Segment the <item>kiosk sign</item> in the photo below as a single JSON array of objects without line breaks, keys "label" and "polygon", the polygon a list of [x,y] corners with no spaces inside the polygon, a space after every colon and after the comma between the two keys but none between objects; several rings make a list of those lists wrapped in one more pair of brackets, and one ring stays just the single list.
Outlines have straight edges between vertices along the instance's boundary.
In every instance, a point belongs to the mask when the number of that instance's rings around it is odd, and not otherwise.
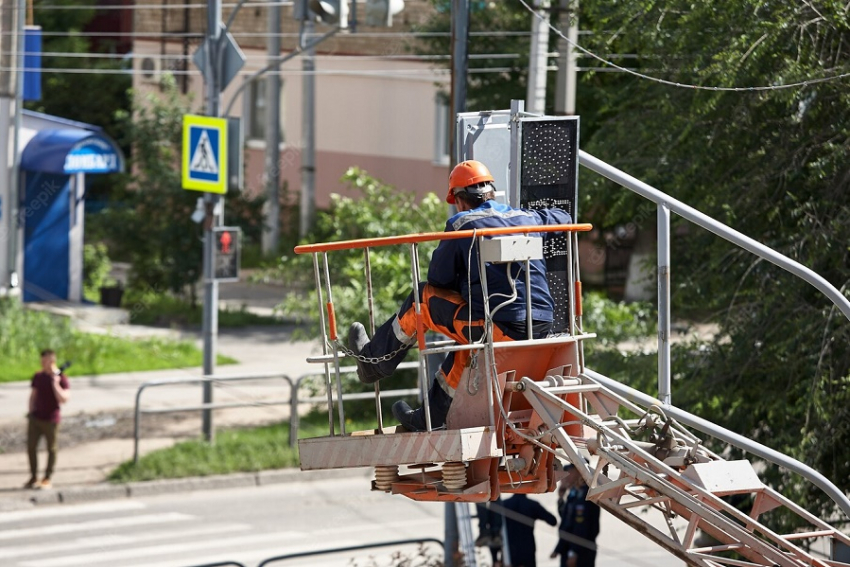
[{"label": "kiosk sign", "polygon": [[121,159],[115,148],[106,140],[92,137],[79,142],[72,147],[65,157],[63,169],[67,174],[80,173],[101,173],[116,172],[122,169]]},{"label": "kiosk sign", "polygon": [[227,119],[192,115],[184,115],[183,126],[182,183],[184,189],[224,194],[227,190]]}]

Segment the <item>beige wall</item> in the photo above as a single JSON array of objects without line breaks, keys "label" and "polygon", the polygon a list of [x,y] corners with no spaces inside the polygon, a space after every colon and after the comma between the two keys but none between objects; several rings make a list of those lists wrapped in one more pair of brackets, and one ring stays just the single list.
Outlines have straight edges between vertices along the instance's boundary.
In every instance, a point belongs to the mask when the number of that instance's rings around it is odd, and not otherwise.
[{"label": "beige wall", "polygon": [[[318,208],[326,208],[330,201],[329,196],[333,193],[356,197],[359,193],[348,191],[339,181],[348,168],[355,165],[367,171],[370,175],[377,176],[383,181],[400,189],[415,192],[420,199],[429,192],[433,192],[443,198],[447,189],[448,166],[433,164],[429,161],[352,154],[327,151],[319,151],[316,155],[316,203]],[[286,149],[281,155],[281,182],[287,181],[290,195],[297,195],[300,189],[300,153]],[[246,186],[257,192],[262,185],[264,155],[262,150],[247,149],[246,154]]]},{"label": "beige wall", "polygon": [[[439,84],[444,84],[448,76],[421,62],[406,60],[319,55],[316,61],[316,132],[316,196],[318,208],[327,206],[330,193],[342,190],[338,180],[349,166],[356,165],[368,170],[370,174],[398,187],[423,195],[429,191],[442,192],[448,173],[447,163],[434,163],[434,144],[437,133],[435,98]],[[289,181],[289,192],[300,192],[300,157],[303,144],[302,119],[302,61],[296,57],[281,68],[282,90],[281,118],[285,141],[281,149],[281,179]],[[262,190],[264,141],[251,141],[246,151],[246,189],[252,192]],[[263,50],[246,49],[246,66],[221,95],[221,112],[225,111],[245,77],[266,65],[266,56]],[[159,59],[163,47],[168,54],[180,54],[182,45],[148,41],[135,41],[135,64],[139,70],[144,55]],[[200,73],[192,65],[189,91],[193,99],[192,112],[204,113],[205,99]],[[156,80],[145,80],[134,74],[137,90],[154,92],[158,89]],[[231,116],[243,116],[246,97],[240,95],[231,108]]]}]

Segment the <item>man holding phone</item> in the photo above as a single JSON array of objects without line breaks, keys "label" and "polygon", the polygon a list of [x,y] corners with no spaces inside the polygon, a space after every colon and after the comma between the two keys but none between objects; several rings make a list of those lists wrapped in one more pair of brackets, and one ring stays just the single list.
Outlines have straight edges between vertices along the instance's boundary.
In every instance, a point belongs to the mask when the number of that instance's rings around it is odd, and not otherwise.
[{"label": "man holding phone", "polygon": [[[68,401],[70,384],[63,371],[71,364],[67,363],[61,368],[57,366],[55,351],[48,349],[41,351],[41,370],[33,375],[29,403],[27,444],[31,476],[29,481],[25,484],[25,488],[33,488],[48,489],[52,487],[51,478],[55,466],[58,449],[57,436],[60,419],[60,406]],[[43,435],[47,443],[48,461],[44,477],[38,482],[38,470],[37,455],[38,443]]]}]

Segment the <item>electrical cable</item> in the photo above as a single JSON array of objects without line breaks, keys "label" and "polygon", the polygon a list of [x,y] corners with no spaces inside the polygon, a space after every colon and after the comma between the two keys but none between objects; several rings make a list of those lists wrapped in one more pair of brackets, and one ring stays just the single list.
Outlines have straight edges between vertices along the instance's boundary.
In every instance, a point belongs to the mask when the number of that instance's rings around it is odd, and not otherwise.
[{"label": "electrical cable", "polygon": [[[449,75],[451,70],[433,69],[399,69],[395,70],[377,69],[373,70],[346,71],[342,70],[318,70],[314,71],[292,70],[271,71],[263,74],[276,74],[282,76],[346,76],[383,77],[402,76],[407,75],[411,77],[418,76]],[[200,70],[173,70],[147,71],[132,69],[51,68],[41,68],[41,73],[66,74],[121,75],[164,75],[169,74],[177,76],[192,75],[200,75]],[[494,68],[476,68],[467,70],[471,74],[500,73],[508,73],[517,69],[509,67],[498,67]],[[0,71],[16,71],[28,70],[26,68],[0,66]],[[245,76],[243,72],[237,76]],[[555,66],[547,69],[554,70]]]},{"label": "electrical cable", "polygon": [[836,81],[850,77],[850,72],[792,83],[778,85],[743,87],[725,87],[696,85],[667,80],[641,73],[634,70],[619,66],[612,62],[594,53],[568,38],[563,32],[546,20],[538,13],[524,0],[517,0],[535,17],[539,19],[561,38],[573,47],[609,66],[619,71],[627,73],[641,79],[648,80],[669,86],[699,90],[729,92],[768,91],[802,87],[822,83]]},{"label": "electrical cable", "polygon": [[[79,10],[112,11],[132,10],[149,9],[153,10],[174,9],[189,9],[206,10],[209,4],[203,3],[193,3],[191,4],[144,4],[126,5],[122,4],[110,5],[72,5],[40,4],[34,5],[33,9],[38,11]],[[294,6],[294,2],[291,0],[277,2],[249,2],[250,7]],[[235,8],[237,3],[222,3],[222,9]]]},{"label": "electrical cable", "polygon": [[[206,35],[202,32],[140,32],[136,31],[132,32],[66,31],[50,31],[42,30],[42,37],[94,37],[123,38],[146,37],[175,39],[188,37],[203,39]],[[444,32],[358,32],[345,36],[351,39],[372,39],[377,38],[382,39],[450,37],[450,33]],[[284,32],[277,34],[270,34],[262,32],[235,31],[230,34],[235,38],[258,38],[265,39],[273,35],[283,39],[300,37],[299,32]],[[530,32],[494,31],[485,33],[470,33],[470,36],[495,37],[518,37],[529,36]],[[19,35],[15,31],[6,34],[12,37]]]},{"label": "electrical cable", "polygon": [[[161,60],[192,61],[194,56],[175,53],[158,54],[138,53],[130,52],[125,54],[117,53],[79,52],[74,53],[43,51],[41,52],[24,52],[25,55],[34,54],[39,54],[43,57],[57,57],[87,59],[141,60],[153,57]],[[452,57],[448,55],[343,55],[327,54],[325,55],[317,55],[314,59],[332,61],[384,61],[388,60],[417,61],[448,60]],[[517,53],[497,53],[493,54],[481,54],[469,57],[474,60],[503,59],[521,59],[521,55]],[[268,55],[258,53],[245,55],[246,60],[257,60],[268,61]],[[556,57],[558,53],[549,53],[548,57]]]}]

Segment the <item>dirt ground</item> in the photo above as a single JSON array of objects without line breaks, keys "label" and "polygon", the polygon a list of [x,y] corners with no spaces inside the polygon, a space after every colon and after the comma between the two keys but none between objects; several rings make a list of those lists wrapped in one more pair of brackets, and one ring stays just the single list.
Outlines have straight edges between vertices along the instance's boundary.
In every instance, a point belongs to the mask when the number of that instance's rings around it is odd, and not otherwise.
[{"label": "dirt ground", "polygon": [[[63,449],[91,442],[112,439],[132,439],[134,435],[134,415],[132,410],[123,410],[93,413],[80,413],[62,417],[60,428],[60,444]],[[201,433],[199,411],[164,414],[147,414],[143,416],[140,432],[140,439],[169,438],[181,438],[190,439],[197,438]],[[268,413],[238,411],[234,410],[220,410],[214,414],[214,424],[217,429],[224,427],[243,427],[263,425],[281,420]],[[27,420],[22,416],[19,424],[10,423],[0,426],[0,454],[22,452],[26,452]]]}]

